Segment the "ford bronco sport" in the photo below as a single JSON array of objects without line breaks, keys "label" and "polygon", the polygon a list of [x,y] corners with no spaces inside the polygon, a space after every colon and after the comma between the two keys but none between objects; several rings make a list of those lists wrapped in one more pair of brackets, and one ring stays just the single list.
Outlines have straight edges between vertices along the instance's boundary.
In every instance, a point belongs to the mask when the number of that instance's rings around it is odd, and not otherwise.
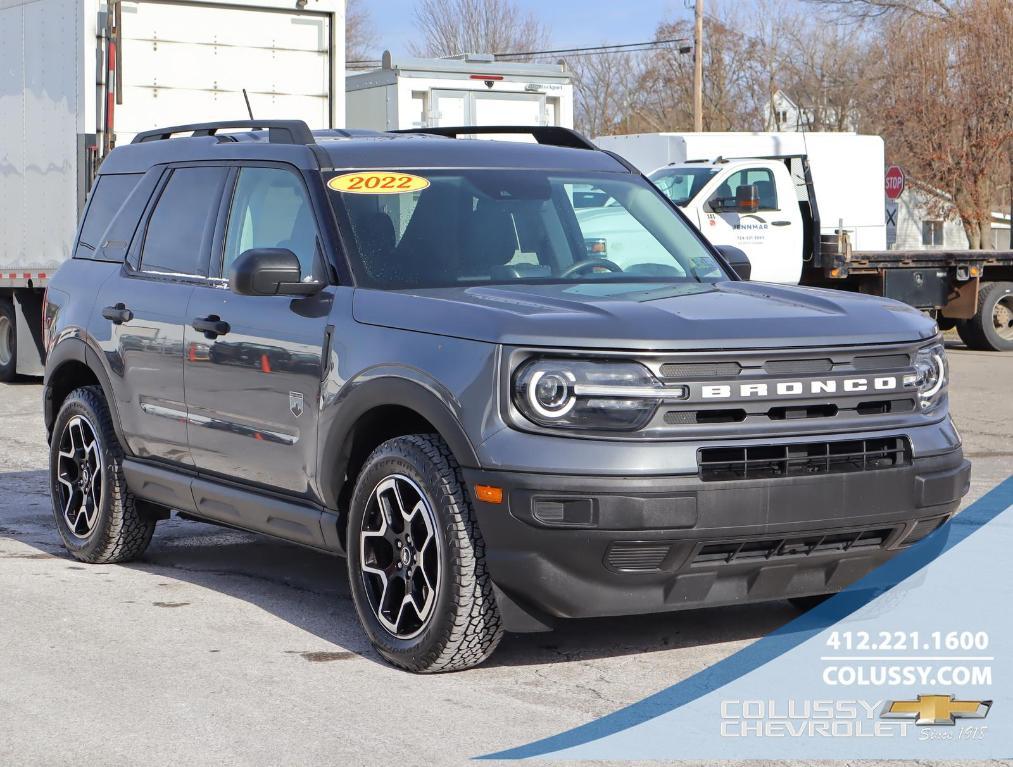
[{"label": "ford bronco sport", "polygon": [[[751,283],[736,276],[748,264],[709,245],[671,202],[626,162],[562,128],[524,128],[538,143],[457,138],[461,134],[517,132],[516,128],[437,129],[397,134],[312,131],[299,121],[236,122],[173,127],[144,133],[106,158],[89,199],[73,254],[49,287],[46,308],[45,418],[51,445],[51,487],[56,524],[68,551],[86,563],[122,562],[143,555],[157,521],[176,513],[344,555],[357,616],[376,650],[395,665],[420,672],[464,669],[488,657],[505,631],[547,630],[563,618],[644,613],[787,598],[804,602],[839,590],[949,519],[968,487],[969,469],[947,409],[947,360],[934,322],[903,304],[860,295]],[[585,237],[583,200],[605,195],[612,228]]]}]

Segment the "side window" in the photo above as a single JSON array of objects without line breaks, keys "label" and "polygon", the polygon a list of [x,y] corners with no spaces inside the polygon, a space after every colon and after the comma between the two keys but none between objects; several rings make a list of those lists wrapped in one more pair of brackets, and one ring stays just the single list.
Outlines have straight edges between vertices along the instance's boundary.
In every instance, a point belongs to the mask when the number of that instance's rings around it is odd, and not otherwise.
[{"label": "side window", "polygon": [[719,200],[729,208],[734,206],[736,195],[736,190],[741,186],[755,185],[759,201],[759,210],[778,210],[778,205],[775,181],[771,170],[764,168],[749,168],[732,174],[727,180],[720,185],[717,191],[712,197],[712,201]]},{"label": "side window", "polygon": [[149,219],[141,253],[140,270],[147,272],[193,276],[207,276],[207,267],[203,259],[203,248],[214,220],[212,214],[217,212],[226,170],[218,167],[186,167],[173,170]]},{"label": "side window", "polygon": [[100,175],[91,195],[82,226],[77,248],[74,257],[92,259],[95,252],[101,245],[102,236],[115,215],[141,178],[142,174]]},{"label": "side window", "polygon": [[299,259],[303,281],[311,281],[317,278],[316,271],[317,233],[310,203],[301,179],[293,173],[280,168],[245,167],[240,172],[231,207],[225,243],[223,274],[227,276],[231,264],[240,254],[252,248],[285,248],[292,251]]}]

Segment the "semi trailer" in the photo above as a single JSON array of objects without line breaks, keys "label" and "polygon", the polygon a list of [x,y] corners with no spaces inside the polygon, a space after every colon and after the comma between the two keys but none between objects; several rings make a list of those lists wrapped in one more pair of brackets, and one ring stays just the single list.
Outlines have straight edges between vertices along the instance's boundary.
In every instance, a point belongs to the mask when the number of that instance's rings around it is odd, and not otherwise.
[{"label": "semi trailer", "polygon": [[213,2],[146,0],[0,0],[0,381],[42,373],[41,312],[45,288],[56,269],[70,257],[78,220],[99,165],[117,144],[129,143],[136,133],[161,125],[208,120],[234,119],[237,115],[300,118],[316,129],[344,126],[344,0],[217,0]]}]

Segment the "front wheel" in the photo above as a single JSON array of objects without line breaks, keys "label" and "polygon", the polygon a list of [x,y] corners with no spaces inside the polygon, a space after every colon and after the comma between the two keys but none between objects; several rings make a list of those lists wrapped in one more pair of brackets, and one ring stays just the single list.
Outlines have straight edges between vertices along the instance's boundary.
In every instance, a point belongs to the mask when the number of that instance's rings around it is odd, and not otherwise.
[{"label": "front wheel", "polygon": [[56,525],[66,548],[78,560],[91,563],[115,563],[135,559],[143,553],[151,540],[155,523],[153,518],[144,514],[126,484],[122,469],[124,454],[113,429],[111,413],[100,388],[91,386],[74,390],[63,403],[54,426],[50,449],[50,486]]},{"label": "front wheel", "polygon": [[392,664],[416,672],[458,671],[479,664],[491,654],[502,637],[502,626],[484,559],[484,546],[459,468],[446,444],[438,435],[413,435],[392,439],[379,446],[367,460],[356,481],[348,520],[347,537],[349,583],[358,617],[374,648]]}]

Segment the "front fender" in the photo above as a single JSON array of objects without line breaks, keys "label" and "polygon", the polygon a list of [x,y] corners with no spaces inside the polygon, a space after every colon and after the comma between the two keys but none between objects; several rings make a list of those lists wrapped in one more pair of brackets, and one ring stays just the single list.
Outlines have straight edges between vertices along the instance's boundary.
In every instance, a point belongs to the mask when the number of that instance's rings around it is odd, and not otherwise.
[{"label": "front fender", "polygon": [[[44,420],[48,436],[51,432],[58,414],[57,395],[65,396],[63,375],[75,375],[67,370],[69,365],[83,365],[97,379],[109,408],[116,437],[125,451],[128,449],[121,429],[117,404],[109,378],[98,354],[80,335],[68,335],[57,339],[48,354],[43,381],[43,394]],[[65,384],[73,388],[73,378]]]},{"label": "front fender", "polygon": [[325,398],[321,412],[321,442],[318,477],[339,476],[341,481],[325,483],[321,490],[325,504],[328,508],[337,508],[337,500],[341,493],[350,455],[351,437],[356,424],[363,415],[378,407],[395,406],[408,408],[431,423],[447,443],[458,462],[464,467],[478,468],[480,464],[475,450],[459,419],[460,403],[434,379],[417,369],[384,367],[373,369],[346,383],[335,398],[329,401]]}]

